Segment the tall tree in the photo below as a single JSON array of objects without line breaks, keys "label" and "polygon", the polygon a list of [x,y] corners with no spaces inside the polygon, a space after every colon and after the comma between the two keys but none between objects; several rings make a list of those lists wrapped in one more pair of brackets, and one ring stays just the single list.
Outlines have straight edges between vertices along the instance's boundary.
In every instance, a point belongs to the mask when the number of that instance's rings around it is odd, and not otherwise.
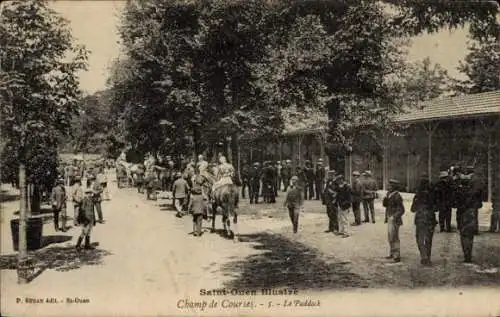
[{"label": "tall tree", "polygon": [[466,75],[468,78],[459,84],[458,90],[468,93],[476,93],[499,90],[500,88],[500,78],[498,74],[500,74],[500,43],[498,38],[490,38],[483,42],[471,40],[469,47],[469,53],[464,60],[460,64],[459,70]]},{"label": "tall tree", "polygon": [[70,131],[72,115],[77,114],[77,104],[80,92],[76,73],[86,67],[87,52],[84,47],[75,45],[68,26],[68,22],[48,7],[47,1],[35,0],[33,1],[13,1],[5,3],[0,18],[0,93],[2,105],[1,110],[0,128],[7,145],[4,149],[10,154],[3,153],[6,167],[17,167],[19,163],[27,165],[28,179],[37,187],[41,185],[50,186],[54,179],[57,160],[57,143],[59,134],[66,134]]}]

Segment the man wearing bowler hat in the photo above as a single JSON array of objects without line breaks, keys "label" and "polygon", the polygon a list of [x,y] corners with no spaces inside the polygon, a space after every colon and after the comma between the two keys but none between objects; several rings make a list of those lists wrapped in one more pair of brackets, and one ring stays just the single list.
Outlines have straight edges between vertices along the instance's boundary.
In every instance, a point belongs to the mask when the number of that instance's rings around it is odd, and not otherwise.
[{"label": "man wearing bowler hat", "polygon": [[383,205],[386,209],[385,219],[385,223],[387,223],[388,229],[388,240],[390,248],[390,254],[385,258],[392,259],[395,263],[400,262],[400,250],[399,227],[403,224],[402,217],[405,212],[405,210],[402,197],[397,189],[400,187],[400,182],[392,178],[389,182],[389,189],[386,196],[383,200]]}]

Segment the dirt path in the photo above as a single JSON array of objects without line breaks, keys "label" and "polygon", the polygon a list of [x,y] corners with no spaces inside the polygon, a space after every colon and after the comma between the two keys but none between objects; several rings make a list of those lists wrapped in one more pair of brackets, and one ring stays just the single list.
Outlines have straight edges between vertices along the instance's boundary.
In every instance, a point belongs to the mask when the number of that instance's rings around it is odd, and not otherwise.
[{"label": "dirt path", "polygon": [[[46,269],[29,284],[21,286],[16,283],[15,263],[16,255],[12,250],[8,220],[16,208],[15,202],[5,204],[2,213],[2,254],[1,258],[2,310],[10,312],[32,314],[41,309],[44,315],[117,315],[142,315],[199,313],[199,310],[179,310],[179,300],[198,298],[200,289],[256,290],[287,287],[297,288],[304,294],[357,288],[413,288],[423,286],[435,286],[500,285],[499,273],[478,273],[472,268],[459,264],[460,251],[457,234],[436,234],[434,256],[435,267],[422,269],[418,264],[418,255],[413,236],[412,215],[407,215],[401,236],[403,264],[389,267],[381,258],[387,251],[385,227],[379,218],[377,224],[368,224],[352,229],[352,238],[341,239],[324,232],[327,217],[317,210],[323,208],[316,202],[308,202],[310,212],[301,215],[301,226],[299,234],[293,235],[285,213],[274,206],[251,207],[261,212],[242,212],[239,227],[241,242],[237,243],[207,232],[199,239],[191,235],[192,226],[191,217],[176,218],[174,212],[162,207],[162,202],[147,201],[133,189],[117,189],[114,183],[111,189],[112,200],[103,204],[105,223],[94,228],[92,240],[99,243],[98,249],[78,254],[73,247],[79,232],[77,227],[64,234],[54,232],[51,222],[44,225],[44,236],[66,236],[68,241],[52,244],[36,252],[38,260]],[[481,234],[476,241],[476,257],[483,268],[500,267],[500,235]],[[46,297],[58,299],[61,305],[16,304],[17,299]],[[90,300],[89,306],[64,303],[67,297]],[[305,314],[314,314],[314,310],[296,310]],[[213,309],[214,315],[221,312]],[[241,208],[247,208],[244,201]]]}]

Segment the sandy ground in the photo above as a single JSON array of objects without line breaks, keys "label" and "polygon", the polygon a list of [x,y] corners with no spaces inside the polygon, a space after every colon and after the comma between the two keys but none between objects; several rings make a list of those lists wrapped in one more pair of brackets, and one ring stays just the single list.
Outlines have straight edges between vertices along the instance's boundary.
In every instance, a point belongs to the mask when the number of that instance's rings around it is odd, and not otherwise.
[{"label": "sandy ground", "polygon": [[[27,285],[18,285],[15,267],[17,253],[13,252],[9,222],[18,206],[15,198],[2,204],[0,273],[2,297],[2,315],[58,315],[62,316],[155,315],[273,315],[284,312],[288,315],[358,315],[364,311],[371,315],[388,316],[442,314],[459,314],[474,316],[480,312],[500,313],[499,297],[500,275],[500,234],[481,233],[475,240],[474,265],[465,267],[462,262],[458,233],[435,233],[432,268],[421,267],[415,242],[412,215],[407,212],[401,232],[402,264],[389,264],[383,258],[388,251],[382,208],[377,204],[377,223],[350,228],[351,238],[342,239],[325,232],[327,221],[323,206],[317,201],[308,201],[301,217],[299,233],[293,235],[286,213],[279,208],[283,194],[279,196],[277,205],[248,205],[247,200],[242,201],[238,227],[241,242],[234,242],[208,230],[209,222],[205,222],[205,233],[200,239],[191,235],[192,227],[191,217],[178,218],[162,201],[147,201],[133,189],[117,189],[114,182],[110,188],[112,200],[102,203],[106,224],[96,224],[91,240],[98,244],[97,249],[78,253],[73,248],[80,228],[71,228],[67,233],[55,232],[48,216],[44,228],[45,247],[33,253],[36,259],[38,276]],[[289,297],[294,308],[286,307],[283,297],[249,296],[210,297],[200,295],[200,289],[221,289],[260,292],[262,288],[282,289],[284,287],[297,288],[300,295]],[[218,307],[188,307],[190,301],[206,302],[209,306],[212,300],[218,301]],[[481,213],[481,230],[487,229],[489,213],[487,205]],[[430,307],[406,310],[420,296]],[[293,300],[304,300],[321,301],[320,307],[301,306]],[[228,300],[242,302],[240,307],[232,307]],[[29,303],[28,298],[41,299],[44,303]],[[80,304],[67,299],[79,298]],[[474,305],[465,305],[464,297]],[[47,303],[46,298],[54,298],[53,303]],[[218,219],[216,226],[220,229],[222,225]]]}]

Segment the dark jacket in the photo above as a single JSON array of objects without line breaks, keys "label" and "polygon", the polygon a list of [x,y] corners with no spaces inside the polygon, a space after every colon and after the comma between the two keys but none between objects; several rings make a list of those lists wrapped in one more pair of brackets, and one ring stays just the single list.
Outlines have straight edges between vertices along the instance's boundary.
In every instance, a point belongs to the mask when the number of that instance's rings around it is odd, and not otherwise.
[{"label": "dark jacket", "polygon": [[328,181],[323,192],[323,204],[327,205],[328,206],[336,206],[337,202],[337,196],[336,185],[332,180]]},{"label": "dark jacket", "polygon": [[453,188],[451,182],[446,180],[440,179],[433,187],[434,204],[436,208],[441,209],[445,209],[453,207],[453,201],[454,197],[453,192]]},{"label": "dark jacket", "polygon": [[362,201],[363,193],[363,187],[361,182],[359,178],[357,179],[353,179],[352,190],[352,196],[353,202],[360,202]]},{"label": "dark jacket", "polygon": [[315,173],[313,168],[308,166],[307,165],[304,169],[305,176],[306,180],[306,182],[314,182],[315,180]]},{"label": "dark jacket", "polygon": [[321,166],[322,167],[317,167],[315,173],[315,178],[317,182],[324,181],[326,174],[326,172],[325,167]]},{"label": "dark jacket", "polygon": [[249,173],[249,177],[250,183],[254,184],[255,185],[259,185],[260,183],[261,175],[262,173],[260,168],[253,166],[255,167],[252,167]]},{"label": "dark jacket", "polygon": [[433,192],[432,188],[427,184],[422,184],[415,194],[411,207],[411,212],[415,213],[414,224],[418,226],[436,226],[435,211]]},{"label": "dark jacket", "polygon": [[387,220],[390,217],[394,217],[396,220],[396,224],[403,225],[402,218],[403,214],[405,213],[405,209],[403,203],[403,199],[398,191],[387,192],[386,198],[385,196],[383,200],[383,205],[386,209],[385,219]]},{"label": "dark jacket", "polygon": [[248,165],[244,165],[241,171],[241,178],[242,182],[247,183],[249,182],[250,176],[250,172],[251,170],[249,166]]},{"label": "dark jacket", "polygon": [[192,183],[193,185],[191,189],[191,194],[196,195],[201,195],[203,192],[203,186],[204,188],[206,181],[207,183],[207,179],[200,175],[195,175]]},{"label": "dark jacket", "polygon": [[81,203],[79,210],[78,218],[78,222],[85,225],[89,224],[93,225],[95,222],[94,203],[92,199],[88,197],[84,197]]},{"label": "dark jacket", "polygon": [[287,165],[283,167],[281,171],[281,175],[282,179],[286,179],[287,180],[291,178],[292,176],[292,167],[288,165]]},{"label": "dark jacket", "polygon": [[336,188],[337,194],[337,202],[339,207],[343,210],[349,209],[351,206],[353,200],[351,187],[346,183],[343,184],[345,185],[339,186]]}]

